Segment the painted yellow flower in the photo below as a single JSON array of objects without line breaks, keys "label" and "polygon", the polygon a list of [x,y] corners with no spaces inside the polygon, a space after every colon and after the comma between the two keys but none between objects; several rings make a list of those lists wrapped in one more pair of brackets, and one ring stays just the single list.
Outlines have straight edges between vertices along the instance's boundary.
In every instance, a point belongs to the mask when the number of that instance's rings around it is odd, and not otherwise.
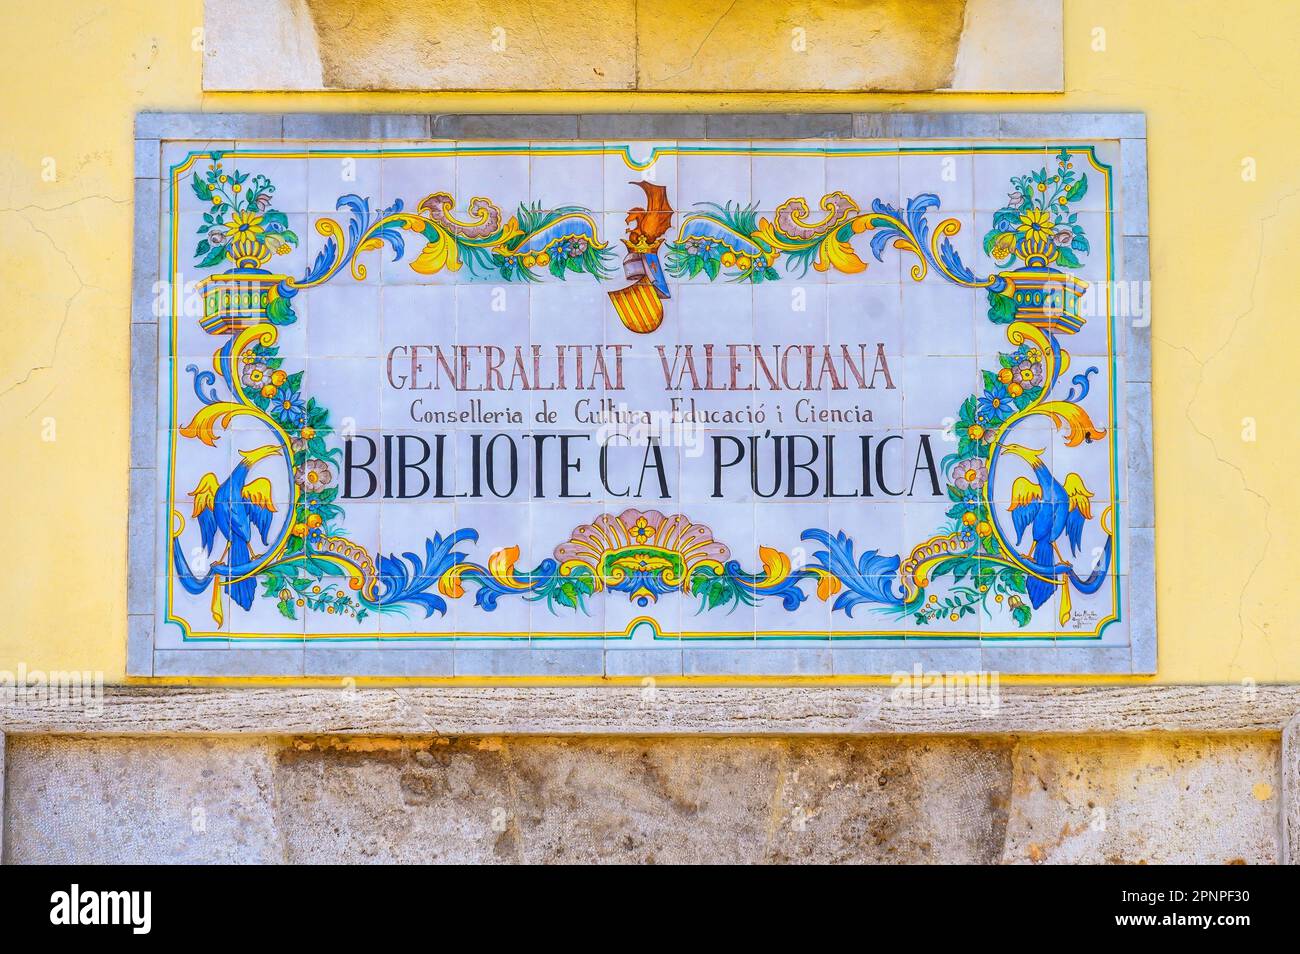
[{"label": "painted yellow flower", "polygon": [[640,544],[645,544],[653,535],[653,528],[650,527],[645,517],[639,517],[630,531],[631,535],[636,542]]},{"label": "painted yellow flower", "polygon": [[259,214],[245,211],[246,212],[234,212],[228,225],[228,230],[233,237],[237,239],[242,238],[255,239],[265,232],[262,226],[263,216]]},{"label": "painted yellow flower", "polygon": [[1020,225],[1017,231],[1035,237],[1047,237],[1051,232],[1051,216],[1043,209],[1031,209],[1020,216]]}]

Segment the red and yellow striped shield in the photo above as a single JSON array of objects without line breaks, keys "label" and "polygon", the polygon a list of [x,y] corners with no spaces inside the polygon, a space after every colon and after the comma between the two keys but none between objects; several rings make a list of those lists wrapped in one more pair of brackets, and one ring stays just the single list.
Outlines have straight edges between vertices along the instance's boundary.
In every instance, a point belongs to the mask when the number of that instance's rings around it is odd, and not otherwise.
[{"label": "red and yellow striped shield", "polygon": [[640,282],[608,293],[620,319],[627,328],[635,333],[646,334],[653,332],[662,324],[664,315],[662,301],[656,289],[649,283]]}]

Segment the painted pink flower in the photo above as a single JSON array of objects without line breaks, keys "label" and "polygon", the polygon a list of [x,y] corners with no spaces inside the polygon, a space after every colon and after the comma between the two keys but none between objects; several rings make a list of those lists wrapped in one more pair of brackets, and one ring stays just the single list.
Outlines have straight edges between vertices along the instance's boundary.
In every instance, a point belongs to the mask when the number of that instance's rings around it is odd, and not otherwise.
[{"label": "painted pink flower", "polygon": [[315,491],[323,489],[331,484],[334,476],[328,464],[318,459],[312,459],[307,461],[297,473],[296,478],[296,483],[306,491]]},{"label": "painted pink flower", "polygon": [[241,380],[244,385],[253,387],[259,390],[270,381],[270,373],[265,363],[259,360],[248,361],[246,356],[240,374]]},{"label": "painted pink flower", "polygon": [[951,471],[952,483],[960,490],[977,490],[983,487],[987,480],[987,465],[985,461],[979,458],[968,458],[957,463]]},{"label": "painted pink flower", "polygon": [[1041,386],[1044,382],[1044,367],[1041,361],[1037,362],[1026,360],[1018,364],[1014,370],[1014,381],[1024,388]]}]

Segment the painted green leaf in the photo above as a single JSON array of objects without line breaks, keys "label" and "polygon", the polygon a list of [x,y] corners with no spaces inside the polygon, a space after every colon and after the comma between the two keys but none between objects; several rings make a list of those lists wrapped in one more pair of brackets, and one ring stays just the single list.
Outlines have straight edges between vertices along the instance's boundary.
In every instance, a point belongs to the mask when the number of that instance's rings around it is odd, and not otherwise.
[{"label": "painted green leaf", "polygon": [[990,308],[988,314],[989,320],[998,325],[1009,324],[1016,319],[1016,303],[1008,296],[989,290],[988,295]]},{"label": "painted green leaf", "polygon": [[296,320],[296,316],[288,299],[280,297],[272,300],[267,307],[267,318],[273,325],[286,325],[291,324]]},{"label": "painted green leaf", "polygon": [[1076,268],[1080,267],[1081,263],[1070,248],[1060,248],[1058,251],[1057,264],[1065,268]]},{"label": "painted green leaf", "polygon": [[[226,249],[222,246],[218,246],[210,249],[198,263],[197,267],[202,268],[212,267],[221,262],[226,256]],[[199,254],[196,250],[196,255]]]}]

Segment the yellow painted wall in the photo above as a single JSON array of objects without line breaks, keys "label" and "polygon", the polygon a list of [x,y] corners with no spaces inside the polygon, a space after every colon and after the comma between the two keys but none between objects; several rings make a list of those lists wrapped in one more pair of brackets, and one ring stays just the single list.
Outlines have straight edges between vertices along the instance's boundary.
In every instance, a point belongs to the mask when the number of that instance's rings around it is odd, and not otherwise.
[{"label": "yellow painted wall", "polygon": [[[44,0],[38,3],[3,0],[0,94],[0,300],[5,341],[0,351],[0,541],[0,668],[99,669],[110,682],[123,680],[125,645],[129,295],[132,224],[132,124],[136,110],[577,111],[644,110],[1143,110],[1149,119],[1152,264],[1155,302],[1153,357],[1160,682],[1300,681],[1300,640],[1291,567],[1300,530],[1300,507],[1293,492],[1300,460],[1292,289],[1300,240],[1300,130],[1295,111],[1300,18],[1279,16],[1279,4],[1258,0],[1237,4],[1180,0],[1067,0],[1065,7],[1066,94],[1029,96],[678,94],[202,94],[195,33],[202,25],[202,0]],[[1242,161],[1254,158],[1258,178],[1243,182]],[[1242,440],[1245,418],[1255,421],[1256,440]],[[1105,51],[1094,51],[1095,29],[1105,30]],[[661,16],[671,19],[677,0],[663,0]],[[52,159],[56,179],[42,178]]]}]

